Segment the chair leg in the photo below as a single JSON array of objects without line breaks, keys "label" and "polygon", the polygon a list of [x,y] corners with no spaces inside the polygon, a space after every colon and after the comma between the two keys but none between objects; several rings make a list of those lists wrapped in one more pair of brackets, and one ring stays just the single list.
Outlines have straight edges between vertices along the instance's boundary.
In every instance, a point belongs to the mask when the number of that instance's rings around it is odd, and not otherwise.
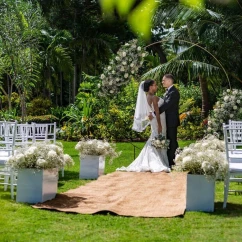
[{"label": "chair leg", "polygon": [[224,200],[223,207],[225,210],[227,203],[228,194],[229,188],[229,179],[230,179],[229,175],[227,175],[224,181]]},{"label": "chair leg", "polygon": [[10,181],[11,180],[10,182],[11,186],[11,199],[14,199],[14,182],[15,178],[14,171],[10,171],[12,172],[10,173],[11,175]]},{"label": "chair leg", "polygon": [[11,183],[9,182],[10,176],[9,175],[5,175],[4,178],[4,184],[5,182],[4,187],[4,191],[7,191],[8,185]]}]

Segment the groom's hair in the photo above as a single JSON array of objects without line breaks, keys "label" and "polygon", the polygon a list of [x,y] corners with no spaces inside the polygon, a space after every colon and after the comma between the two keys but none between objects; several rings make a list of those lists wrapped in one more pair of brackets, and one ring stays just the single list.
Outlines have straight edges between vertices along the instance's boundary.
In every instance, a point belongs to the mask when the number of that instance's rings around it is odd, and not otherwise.
[{"label": "groom's hair", "polygon": [[148,79],[144,81],[143,88],[144,91],[147,92],[149,91],[149,87],[153,85],[155,81],[151,79]]},{"label": "groom's hair", "polygon": [[165,74],[164,77],[171,79],[174,84],[175,81],[174,76],[171,74]]}]

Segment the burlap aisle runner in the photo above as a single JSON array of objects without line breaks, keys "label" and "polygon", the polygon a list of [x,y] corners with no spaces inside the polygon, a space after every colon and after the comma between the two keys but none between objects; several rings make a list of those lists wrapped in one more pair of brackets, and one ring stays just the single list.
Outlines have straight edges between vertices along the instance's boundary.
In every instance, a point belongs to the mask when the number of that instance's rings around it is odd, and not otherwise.
[{"label": "burlap aisle runner", "polygon": [[103,211],[108,211],[113,212],[119,215],[142,217],[170,217],[182,215],[184,214],[186,206],[186,180],[187,174],[174,172],[170,173],[157,173],[143,172],[139,173],[133,172],[115,172],[100,177],[96,180],[79,187],[57,195],[55,199],[39,204],[32,206],[35,208],[39,208],[50,209],[67,212],[72,212],[84,214],[92,214]]}]

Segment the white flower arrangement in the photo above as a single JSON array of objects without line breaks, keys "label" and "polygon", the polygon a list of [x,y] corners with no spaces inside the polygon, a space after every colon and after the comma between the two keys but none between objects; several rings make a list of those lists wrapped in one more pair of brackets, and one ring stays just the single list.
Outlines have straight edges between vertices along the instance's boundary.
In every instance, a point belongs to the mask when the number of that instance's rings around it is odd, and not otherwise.
[{"label": "white flower arrangement", "polygon": [[127,84],[134,75],[138,73],[139,68],[143,65],[144,57],[149,54],[140,46],[138,46],[138,42],[136,38],[124,44],[118,51],[116,57],[111,60],[109,64],[104,70],[100,77],[102,81],[101,89],[104,94],[114,94],[118,92],[123,85]]},{"label": "white flower arrangement", "polygon": [[56,168],[60,169],[67,165],[68,166],[74,165],[74,161],[73,160],[68,154],[64,154],[63,152],[63,148],[62,143],[58,142],[55,144],[53,144],[49,142],[37,142],[25,148],[19,148],[15,151],[14,155],[10,157],[6,164],[16,169],[22,168],[43,169],[49,169]]},{"label": "white flower arrangement", "polygon": [[166,139],[166,137],[161,134],[158,135],[154,138],[151,140],[151,145],[155,147],[157,149],[167,149],[169,148],[170,140]]},{"label": "white flower arrangement", "polygon": [[81,156],[90,155],[94,155],[107,157],[111,160],[109,161],[112,162],[114,158],[118,157],[121,153],[122,152],[116,152],[116,147],[114,143],[110,144],[109,142],[95,139],[87,140],[83,139],[77,143],[75,147],[75,149],[79,151],[79,153]]},{"label": "white flower arrangement", "polygon": [[217,133],[221,134],[223,133],[222,126],[223,123],[228,123],[229,118],[230,119],[237,120],[241,120],[242,116],[242,90],[234,89],[230,90],[230,89],[225,90],[227,91],[223,91],[222,95],[218,101],[216,103],[211,113],[208,118],[208,133]]},{"label": "white flower arrangement", "polygon": [[186,171],[190,174],[196,174],[205,175],[209,179],[220,179],[224,178],[228,170],[228,164],[226,159],[225,150],[225,146],[224,141],[220,140],[214,135],[207,135],[205,138],[184,148],[184,149],[176,154],[175,161],[175,165],[173,166],[174,170],[179,171]]}]

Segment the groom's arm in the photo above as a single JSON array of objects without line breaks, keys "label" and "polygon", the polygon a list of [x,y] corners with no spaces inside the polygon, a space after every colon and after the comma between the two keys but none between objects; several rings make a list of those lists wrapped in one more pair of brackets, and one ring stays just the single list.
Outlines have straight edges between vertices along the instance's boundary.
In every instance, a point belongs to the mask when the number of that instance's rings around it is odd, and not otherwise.
[{"label": "groom's arm", "polygon": [[164,102],[159,108],[159,112],[161,113],[165,111],[174,105],[174,104],[179,103],[179,96],[180,96],[177,90],[173,91],[172,91],[169,93],[164,101]]}]

